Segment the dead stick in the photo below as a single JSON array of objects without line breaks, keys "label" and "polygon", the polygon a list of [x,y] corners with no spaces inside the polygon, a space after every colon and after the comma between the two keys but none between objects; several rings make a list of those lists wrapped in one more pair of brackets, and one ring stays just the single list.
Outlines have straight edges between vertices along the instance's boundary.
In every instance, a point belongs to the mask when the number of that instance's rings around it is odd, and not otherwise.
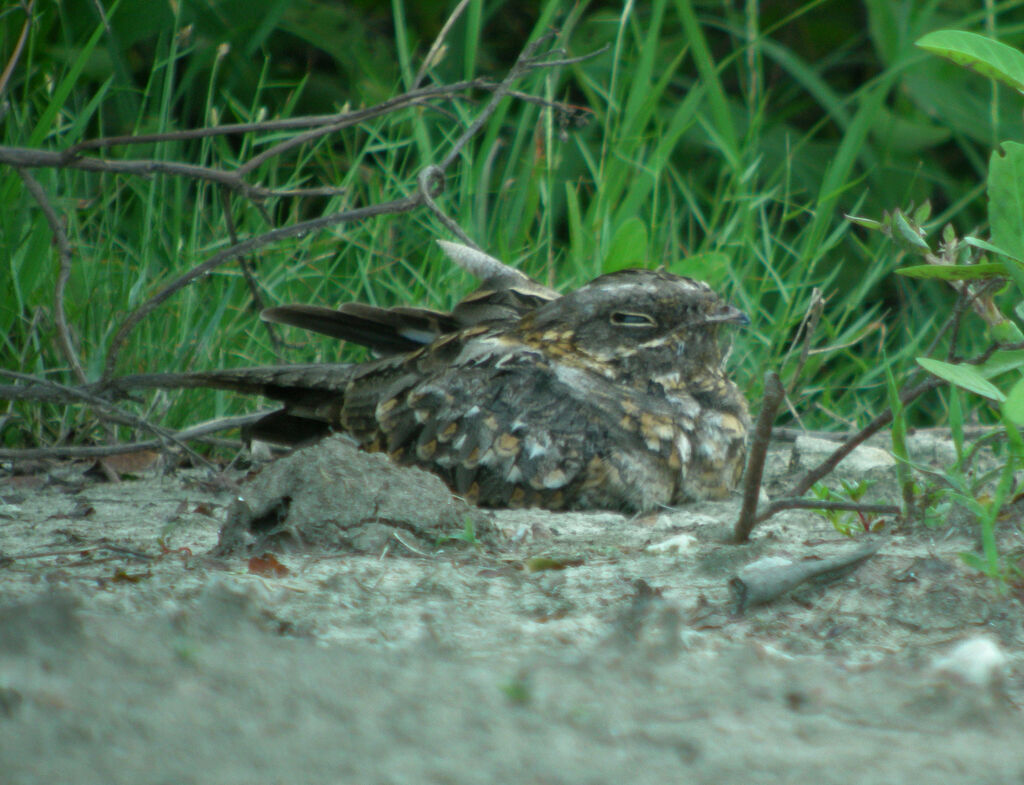
[{"label": "dead stick", "polygon": [[7,376],[18,380],[55,388],[72,397],[95,407],[113,421],[149,431],[163,440],[172,442],[189,454],[198,462],[210,468],[215,468],[212,463],[176,438],[173,432],[154,424],[143,418],[124,411],[107,400],[90,392],[84,387],[72,387],[18,372],[0,369],[0,375]]},{"label": "dead stick", "polygon": [[37,202],[48,224],[58,249],[59,259],[59,274],[55,290],[54,317],[58,332],[60,348],[78,381],[82,383],[86,383],[86,375],[73,346],[66,318],[64,303],[64,295],[67,283],[70,278],[72,263],[72,251],[70,243],[59,218],[49,201],[43,188],[29,171],[20,167],[15,168],[29,192]]},{"label": "dead stick", "polygon": [[868,514],[897,515],[901,512],[900,506],[896,505],[821,500],[802,498],[786,498],[773,501],[758,518],[758,521],[764,520],[778,512],[789,509],[834,510],[859,512]]},{"label": "dead stick", "polygon": [[[891,409],[879,415],[858,433],[835,450],[830,456],[808,472],[790,491],[789,496],[796,497],[802,496],[818,481],[833,471],[838,464],[858,446],[893,420]],[[904,405],[908,404],[930,390],[943,386],[947,382],[937,377],[930,377],[914,387],[906,390],[900,394],[900,400]]]},{"label": "dead stick", "polygon": [[32,13],[36,0],[30,0],[27,5],[22,4],[26,17],[24,22],[13,52],[0,76],[0,97],[6,92],[7,85],[24,49],[32,23]]},{"label": "dead stick", "polygon": [[243,241],[216,254],[201,264],[193,268],[166,287],[137,309],[123,322],[111,342],[103,374],[105,380],[112,376],[120,350],[128,336],[137,325],[157,307],[192,281],[206,274],[217,267],[242,255],[284,239],[301,235],[342,223],[357,221],[380,215],[407,212],[419,207],[422,202],[418,192],[412,195],[387,202],[335,213],[287,226],[281,227]]},{"label": "dead stick", "polygon": [[[81,458],[101,458],[116,455],[162,449],[166,447],[166,441],[154,439],[140,442],[93,446],[58,446],[42,448],[7,449],[0,447],[0,460],[30,460],[54,458],[76,459]],[[198,424],[172,434],[175,439],[183,442],[189,440],[203,440],[209,434],[245,427],[256,422],[269,412],[265,411],[252,414],[221,418]]]},{"label": "dead stick", "polygon": [[765,375],[765,387],[761,411],[758,418],[750,451],[744,479],[744,492],[742,508],[734,530],[734,542],[745,543],[757,522],[756,515],[766,455],[771,436],[772,426],[778,409],[785,395],[785,390],[777,373],[768,371]]}]

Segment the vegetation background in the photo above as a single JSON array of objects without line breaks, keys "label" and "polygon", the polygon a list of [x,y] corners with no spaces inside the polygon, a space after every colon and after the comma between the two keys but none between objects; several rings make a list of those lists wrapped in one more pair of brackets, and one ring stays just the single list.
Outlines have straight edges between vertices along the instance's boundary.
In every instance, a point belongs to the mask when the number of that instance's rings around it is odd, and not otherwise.
[{"label": "vegetation background", "polygon": [[[571,287],[613,268],[659,265],[709,281],[750,314],[752,327],[736,333],[730,363],[751,400],[758,400],[764,370],[792,374],[798,363],[791,348],[816,286],[828,298],[809,359],[784,417],[818,429],[856,427],[887,406],[886,371],[903,380],[949,314],[954,296],[945,283],[893,277],[903,254],[889,239],[847,222],[844,213],[880,217],[883,211],[931,200],[930,233],[952,224],[960,235],[984,229],[987,158],[1001,140],[1024,140],[1021,95],[914,47],[915,40],[935,29],[972,30],[1024,47],[1024,3],[958,0],[581,2],[472,0],[446,36],[440,56],[423,60],[456,3],[287,0],[40,0],[5,4],[0,12],[0,63],[11,64],[3,76],[1,145],[60,151],[86,139],[325,113],[375,104],[411,88],[424,67],[424,85],[505,74],[526,42],[549,30],[571,56],[606,49],[594,59],[528,75],[518,90],[582,107],[586,125],[561,126],[555,113],[536,103],[508,98],[450,170],[439,205],[490,253],[557,287]],[[261,164],[249,179],[276,188],[336,185],[345,190],[330,197],[222,198],[214,184],[162,175],[143,177],[52,167],[32,170],[64,224],[75,256],[63,308],[88,379],[100,379],[112,336],[128,314],[173,279],[231,244],[230,221],[240,239],[325,213],[413,193],[419,171],[442,157],[487,97],[478,91],[473,99],[403,110],[317,140]],[[250,259],[264,304],[349,301],[451,305],[473,285],[431,242],[451,235],[428,210],[346,224],[263,248]],[[252,293],[237,263],[225,265],[179,292],[140,325],[118,357],[117,374],[338,358],[337,345],[295,331],[284,354],[276,350],[257,317]],[[0,367],[64,382],[75,381],[58,345],[54,294],[59,272],[58,253],[44,215],[14,168],[1,166],[0,179]],[[89,444],[103,437],[90,407],[10,403],[0,421],[2,445]],[[112,159],[174,160],[231,170],[283,137],[285,132],[108,147],[91,153]],[[252,403],[218,392],[149,397],[143,412],[170,427],[249,408]],[[917,425],[944,421],[949,393],[937,390],[907,412]],[[968,314],[960,335],[964,354],[989,342],[984,325]],[[17,43],[29,18],[24,49]],[[990,416],[980,403],[972,417]]]}]

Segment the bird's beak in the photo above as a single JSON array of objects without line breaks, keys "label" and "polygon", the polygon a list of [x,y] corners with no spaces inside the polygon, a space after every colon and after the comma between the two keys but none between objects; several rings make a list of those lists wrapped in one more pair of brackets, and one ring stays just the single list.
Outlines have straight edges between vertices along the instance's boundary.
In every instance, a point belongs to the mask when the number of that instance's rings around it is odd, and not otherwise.
[{"label": "bird's beak", "polygon": [[727,304],[723,304],[714,312],[708,315],[706,321],[709,323],[733,323],[745,326],[750,324],[750,320],[746,313],[733,306]]}]

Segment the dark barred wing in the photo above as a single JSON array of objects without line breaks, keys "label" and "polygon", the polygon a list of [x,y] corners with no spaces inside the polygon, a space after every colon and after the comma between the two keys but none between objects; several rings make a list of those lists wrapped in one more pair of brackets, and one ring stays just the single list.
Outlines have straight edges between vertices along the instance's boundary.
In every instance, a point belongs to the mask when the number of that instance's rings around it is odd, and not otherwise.
[{"label": "dark barred wing", "polygon": [[[367,450],[385,452],[400,463],[419,466],[440,475],[455,492],[474,502],[491,507],[543,506],[552,509],[606,508],[633,511],[652,509],[673,497],[681,481],[678,440],[685,439],[675,413],[665,403],[637,393],[624,407],[623,393],[602,378],[583,371],[566,376],[532,350],[521,347],[500,354],[472,354],[447,362],[435,352],[423,353],[381,378],[374,372],[352,379],[339,412],[339,427],[357,436]],[[642,433],[640,412],[650,423],[657,420],[661,434]]]}]

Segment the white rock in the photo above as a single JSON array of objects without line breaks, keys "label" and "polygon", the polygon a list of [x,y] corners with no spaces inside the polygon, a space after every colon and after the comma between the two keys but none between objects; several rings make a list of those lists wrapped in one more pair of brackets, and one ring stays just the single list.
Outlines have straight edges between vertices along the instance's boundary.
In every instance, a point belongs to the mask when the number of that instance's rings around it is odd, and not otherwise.
[{"label": "white rock", "polygon": [[[855,448],[839,465],[845,472],[854,473],[863,473],[874,469],[891,467],[896,465],[896,461],[888,451],[878,448],[865,445],[861,445]],[[799,436],[795,443],[794,449],[803,464],[808,464],[810,460],[817,460],[831,454],[840,445],[836,442],[807,436]]]},{"label": "white rock", "polygon": [[989,636],[981,635],[961,641],[946,654],[936,659],[931,668],[937,674],[960,682],[967,685],[982,687],[998,686],[1006,677],[1007,657],[1000,646]]},{"label": "white rock", "polygon": [[657,543],[653,543],[647,546],[646,550],[653,553],[663,554],[672,553],[683,553],[694,549],[697,544],[696,538],[691,534],[681,533]]}]

